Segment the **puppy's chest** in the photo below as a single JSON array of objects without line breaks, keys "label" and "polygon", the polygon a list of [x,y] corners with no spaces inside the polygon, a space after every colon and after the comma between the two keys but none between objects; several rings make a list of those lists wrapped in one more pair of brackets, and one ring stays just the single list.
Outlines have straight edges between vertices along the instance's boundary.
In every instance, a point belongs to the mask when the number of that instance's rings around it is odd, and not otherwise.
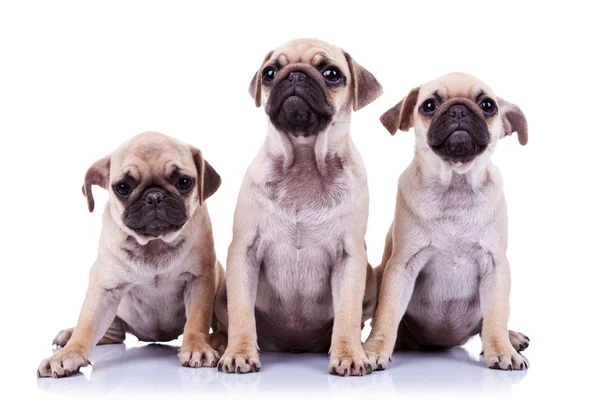
[{"label": "puppy's chest", "polygon": [[443,185],[436,183],[425,183],[417,190],[419,194],[414,203],[418,213],[425,219],[429,221],[438,228],[448,231],[457,230],[462,230],[463,228],[476,229],[481,222],[486,220],[491,212],[489,199],[490,191],[486,185],[476,188],[470,185],[464,175],[454,175],[449,184]]},{"label": "puppy's chest", "polygon": [[313,149],[302,149],[297,152],[294,163],[289,167],[284,167],[284,162],[280,159],[273,160],[265,181],[263,185],[268,198],[280,207],[300,213],[304,211],[334,207],[338,204],[349,194],[350,188],[347,175],[340,157],[334,156],[327,156],[324,162],[324,168],[318,169]]},{"label": "puppy's chest", "polygon": [[185,239],[179,239],[171,243],[167,243],[159,239],[150,241],[145,245],[140,245],[134,238],[130,236],[125,241],[120,248],[124,254],[125,259],[130,263],[152,270],[160,271],[168,268],[174,264],[181,262],[184,251]]}]

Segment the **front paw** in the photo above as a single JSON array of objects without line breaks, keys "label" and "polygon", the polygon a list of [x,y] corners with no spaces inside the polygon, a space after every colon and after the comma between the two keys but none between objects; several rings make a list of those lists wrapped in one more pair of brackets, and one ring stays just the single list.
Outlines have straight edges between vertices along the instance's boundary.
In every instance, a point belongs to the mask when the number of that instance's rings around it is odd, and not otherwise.
[{"label": "front paw", "polygon": [[219,371],[223,371],[227,373],[243,373],[256,372],[260,371],[261,366],[258,354],[258,349],[256,345],[242,344],[232,344],[228,346],[220,360],[218,367]]},{"label": "front paw", "polygon": [[369,374],[372,372],[372,368],[363,349],[359,341],[357,344],[351,345],[346,343],[344,344],[333,345],[330,356],[329,372],[334,375],[345,376],[361,376]]},{"label": "front paw", "polygon": [[484,344],[483,356],[487,367],[494,369],[509,370],[509,371],[516,370],[521,370],[529,368],[526,361],[522,358],[509,341],[505,343],[494,343],[486,345]]},{"label": "front paw", "polygon": [[203,367],[209,367],[213,368],[216,366],[219,359],[219,355],[217,351],[212,348],[208,343],[192,343],[189,341],[183,343],[182,347],[178,350],[178,355],[182,366],[194,368]]},{"label": "front paw", "polygon": [[37,378],[46,377],[62,378],[70,376],[78,372],[80,368],[89,366],[91,363],[80,351],[67,349],[65,348],[42,362],[37,371]]},{"label": "front paw", "polygon": [[388,350],[386,346],[383,341],[379,340],[371,339],[367,339],[363,346],[365,352],[368,359],[370,365],[373,370],[377,371],[381,371],[387,368],[392,356],[392,351]]}]

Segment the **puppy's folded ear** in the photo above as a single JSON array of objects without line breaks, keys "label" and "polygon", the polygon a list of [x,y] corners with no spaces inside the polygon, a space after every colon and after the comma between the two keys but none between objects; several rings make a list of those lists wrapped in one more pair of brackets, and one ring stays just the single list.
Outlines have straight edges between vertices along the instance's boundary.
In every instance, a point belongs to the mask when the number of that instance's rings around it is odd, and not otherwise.
[{"label": "puppy's folded ear", "polygon": [[262,83],[261,85],[262,77],[262,68],[266,61],[270,58],[274,51],[270,51],[265,57],[260,67],[253,77],[250,83],[249,87],[249,91],[250,95],[254,98],[256,107],[261,107],[261,99],[262,91],[261,93]]},{"label": "puppy's folded ear", "polygon": [[352,85],[351,90],[353,109],[354,112],[364,107],[372,102],[380,96],[383,92],[382,87],[374,76],[366,69],[354,61],[352,57],[347,52],[343,52],[350,70]]},{"label": "puppy's folded ear", "polygon": [[221,177],[209,163],[204,159],[200,150],[194,147],[191,147],[192,154],[197,171],[198,181],[197,186],[199,202],[201,206],[204,201],[214,194],[221,185]]},{"label": "puppy's folded ear", "polygon": [[524,146],[528,141],[528,124],[525,116],[521,109],[517,106],[501,98],[498,98],[499,106],[499,112],[502,119],[503,131],[503,135],[500,137],[510,136],[513,132],[517,132],[519,143]]},{"label": "puppy's folded ear", "polygon": [[92,190],[92,185],[98,185],[106,190],[109,182],[110,160],[110,156],[106,156],[90,166],[86,173],[83,188],[82,186],[82,191],[87,200],[88,208],[89,212],[93,212],[95,205]]},{"label": "puppy's folded ear", "polygon": [[413,119],[414,119],[413,115],[419,93],[419,89],[418,87],[411,90],[408,95],[393,107],[387,111],[380,117],[380,121],[389,132],[394,135],[398,129],[406,131],[413,127],[414,123]]}]

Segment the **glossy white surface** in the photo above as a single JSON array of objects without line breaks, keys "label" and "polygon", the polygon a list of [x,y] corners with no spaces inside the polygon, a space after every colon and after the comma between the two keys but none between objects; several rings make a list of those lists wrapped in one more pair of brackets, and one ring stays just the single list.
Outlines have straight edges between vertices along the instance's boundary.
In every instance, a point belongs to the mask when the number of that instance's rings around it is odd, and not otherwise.
[{"label": "glossy white surface", "polygon": [[200,397],[208,392],[215,395],[242,394],[247,397],[276,398],[293,396],[302,397],[360,397],[374,394],[395,396],[404,394],[474,396],[485,394],[497,396],[510,394],[512,386],[527,378],[527,371],[500,371],[487,369],[479,359],[478,352],[479,340],[474,339],[464,347],[437,353],[396,353],[388,370],[375,372],[365,377],[345,377],[332,376],[327,372],[328,360],[324,354],[305,354],[265,353],[261,355],[262,368],[259,373],[242,375],[226,374],[210,368],[194,369],[180,367],[177,355],[177,342],[168,345],[150,344],[96,346],[91,359],[93,366],[70,378],[56,379],[38,379],[38,386],[42,391],[54,394],[78,396],[88,395],[135,396],[156,396],[196,395]]}]

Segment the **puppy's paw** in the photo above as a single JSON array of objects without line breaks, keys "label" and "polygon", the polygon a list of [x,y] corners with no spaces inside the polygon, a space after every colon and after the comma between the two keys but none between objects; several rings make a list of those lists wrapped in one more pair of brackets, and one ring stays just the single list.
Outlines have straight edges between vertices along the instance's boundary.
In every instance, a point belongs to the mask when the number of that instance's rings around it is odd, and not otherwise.
[{"label": "puppy's paw", "polygon": [[386,346],[383,341],[379,340],[373,340],[369,339],[364,343],[363,347],[369,362],[371,368],[376,371],[381,371],[386,369],[392,357],[392,351],[388,350]]},{"label": "puppy's paw", "polygon": [[219,359],[219,353],[211,347],[208,343],[192,343],[188,341],[182,345],[178,352],[178,355],[182,366],[194,368],[205,367],[215,368]]},{"label": "puppy's paw", "polygon": [[372,367],[359,341],[357,344],[352,344],[345,343],[333,344],[331,350],[329,368],[329,372],[334,375],[345,376],[361,376],[370,374],[372,371]]},{"label": "puppy's paw", "polygon": [[74,328],[69,328],[71,329],[66,329],[62,330],[57,334],[53,340],[53,345],[60,347],[65,347],[71,337],[74,330]]},{"label": "puppy's paw", "polygon": [[223,355],[227,347],[227,340],[228,340],[226,332],[215,332],[210,335],[210,343],[213,348],[217,351],[219,355]]},{"label": "puppy's paw", "polygon": [[227,373],[243,373],[256,372],[260,371],[261,365],[259,359],[257,346],[237,344],[233,344],[228,346],[220,360],[218,367],[219,370]]},{"label": "puppy's paw", "polygon": [[487,367],[494,369],[509,370],[509,371],[516,370],[521,370],[529,368],[526,362],[513,347],[510,342],[500,344],[484,345],[483,356]]},{"label": "puppy's paw", "polygon": [[70,376],[78,372],[80,368],[89,366],[91,363],[80,351],[76,350],[63,349],[41,363],[37,371],[38,378],[47,377],[61,378]]},{"label": "puppy's paw", "polygon": [[521,352],[528,348],[529,346],[530,341],[529,337],[528,337],[522,333],[514,331],[509,330],[509,338],[511,343],[516,351]]}]

